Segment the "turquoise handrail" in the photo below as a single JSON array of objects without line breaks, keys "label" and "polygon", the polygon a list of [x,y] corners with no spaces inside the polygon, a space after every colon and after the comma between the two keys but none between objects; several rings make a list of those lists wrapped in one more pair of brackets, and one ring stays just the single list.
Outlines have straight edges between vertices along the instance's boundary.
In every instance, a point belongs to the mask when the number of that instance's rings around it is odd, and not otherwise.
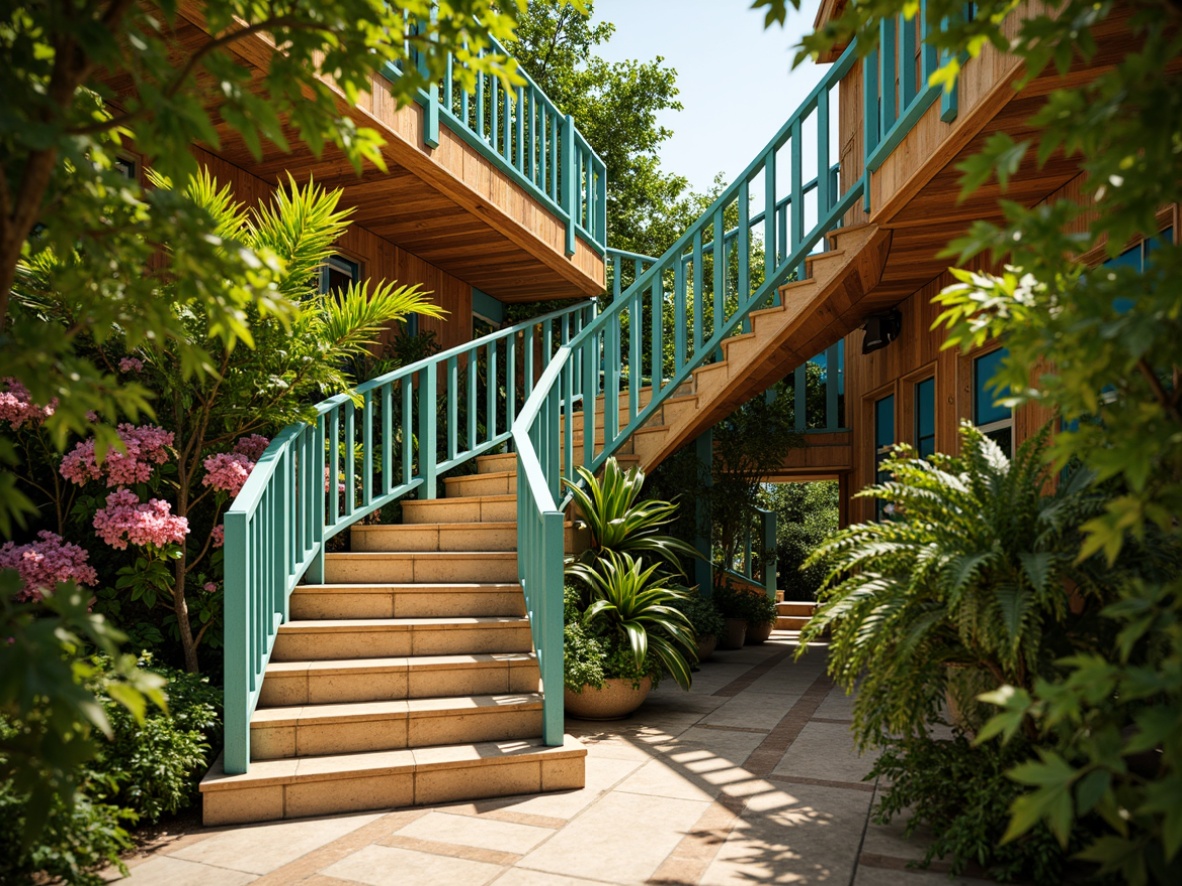
[{"label": "turquoise handrail", "polygon": [[753,506],[749,509],[744,527],[743,547],[739,555],[739,563],[722,563],[723,571],[739,576],[754,584],[762,584],[770,600],[775,598],[778,570],[776,548],[777,514],[772,511]]},{"label": "turquoise handrail", "polygon": [[[526,83],[508,91],[496,76],[477,73],[475,91],[464,89],[455,73],[462,63],[449,53],[444,81],[419,91],[415,99],[424,109],[424,143],[431,148],[439,146],[439,120],[535,198],[566,224],[565,253],[574,255],[577,237],[582,239],[602,255],[606,246],[606,165],[577,129],[572,117],[561,112],[522,67],[517,70]],[[494,37],[491,45],[476,52],[476,57],[510,54]],[[424,70],[418,50],[408,42],[407,53]],[[396,79],[401,73],[393,64],[382,72],[387,79]]]},{"label": "turquoise handrail", "polygon": [[[715,360],[724,339],[742,330],[752,311],[774,304],[778,287],[805,268],[804,261],[864,193],[865,175],[839,193],[834,115],[829,114],[834,91],[857,59],[851,45],[743,173],[682,236],[587,326],[559,349],[512,428],[518,460],[519,569],[530,610],[548,614],[561,609],[562,579],[552,560],[561,560],[561,515],[570,498],[560,490],[563,477],[574,481],[576,462],[596,472],[634,430],[640,427],[696,368]],[[561,692],[544,693],[544,740],[551,745],[562,742],[563,714]],[[562,633],[549,619],[534,640],[540,661],[561,661]],[[638,385],[628,383],[626,420],[621,428],[619,403],[624,379],[651,378],[651,400],[642,405]],[[581,391],[582,445],[575,460],[575,391]],[[597,410],[589,405],[604,397],[603,428],[596,428]],[[787,176],[779,174],[782,154],[787,161]],[[804,143],[805,131],[812,133],[807,152]]]},{"label": "turquoise handrail", "polygon": [[[879,28],[879,44],[863,60],[864,140],[864,165],[868,173],[877,171],[929,108],[939,99],[941,103],[940,119],[949,124],[957,118],[959,78],[948,92],[940,85],[930,85],[930,77],[948,60],[927,42],[930,30],[927,14],[927,0],[920,0],[918,10],[909,22],[902,14],[882,19]],[[963,15],[972,18],[973,4],[965,4]],[[866,209],[870,209],[867,190]]]},{"label": "turquoise handrail", "polygon": [[[521,405],[548,376],[535,372],[594,319],[596,308],[593,302],[581,302],[443,352],[361,384],[351,394],[332,397],[315,406],[315,422],[294,424],[281,431],[272,441],[225,515],[225,770],[229,775],[247,772],[250,760],[249,719],[258,701],[263,675],[280,625],[289,618],[288,598],[302,575],[312,584],[324,582],[324,542],[354,523],[415,489],[426,499],[435,498],[440,474],[508,441]],[[582,388],[566,391],[571,403],[577,402]]]}]

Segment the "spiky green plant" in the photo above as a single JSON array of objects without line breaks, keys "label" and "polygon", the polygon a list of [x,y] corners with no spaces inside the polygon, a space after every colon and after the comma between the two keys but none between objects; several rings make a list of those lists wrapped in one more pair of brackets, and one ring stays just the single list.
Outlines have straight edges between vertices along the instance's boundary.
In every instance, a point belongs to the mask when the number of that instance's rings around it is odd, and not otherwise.
[{"label": "spiky green plant", "polygon": [[657,557],[679,573],[685,575],[679,557],[697,557],[697,552],[689,545],[659,530],[675,520],[678,504],[660,500],[638,501],[646,476],[638,466],[624,471],[613,456],[604,465],[602,480],[597,478],[583,466],[577,468],[582,483],[576,484],[564,479],[590,530],[591,536],[590,546],[578,562],[588,565],[612,552]]},{"label": "spiky green plant", "polygon": [[685,593],[667,585],[657,573],[659,563],[644,569],[643,563],[627,554],[608,551],[595,566],[579,563],[571,566],[568,572],[584,581],[591,591],[591,603],[582,613],[581,620],[584,627],[618,633],[626,640],[638,670],[645,670],[650,656],[685,690],[691,685],[691,662],[696,659],[696,635],[687,617],[673,605],[686,601]]},{"label": "spiky green plant", "polygon": [[1026,442],[1011,462],[995,443],[968,425],[961,429],[962,455],[917,459],[907,447],[899,447],[885,466],[894,479],[861,492],[888,502],[891,519],[848,527],[820,546],[807,563],[825,562],[829,570],[818,598],[823,603],[803,634],[799,654],[830,631],[828,672],[849,692],[858,684],[854,730],[860,745],[874,744],[887,734],[918,735],[939,716],[951,665],[981,669],[996,683],[1027,687],[1051,667],[1070,612],[1071,588],[1088,606],[1104,594],[1086,564],[1077,564],[1081,538],[1078,527],[1102,510],[1102,499],[1089,486],[1090,478],[1079,472],[1061,482],[1051,495],[1042,494],[1049,480],[1045,457],[1047,430]]}]

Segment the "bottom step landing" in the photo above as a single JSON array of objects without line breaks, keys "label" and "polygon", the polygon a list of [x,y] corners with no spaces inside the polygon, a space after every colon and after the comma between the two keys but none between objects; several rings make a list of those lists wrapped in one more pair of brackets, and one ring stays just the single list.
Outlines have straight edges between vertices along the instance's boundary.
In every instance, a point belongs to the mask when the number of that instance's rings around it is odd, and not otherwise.
[{"label": "bottom step landing", "polygon": [[225,775],[220,757],[199,785],[203,796],[203,824],[213,826],[286,819],[338,813],[426,805],[512,795],[584,788],[586,748],[569,734],[561,747],[546,747],[536,738],[326,756],[293,758],[252,762],[247,775]]}]

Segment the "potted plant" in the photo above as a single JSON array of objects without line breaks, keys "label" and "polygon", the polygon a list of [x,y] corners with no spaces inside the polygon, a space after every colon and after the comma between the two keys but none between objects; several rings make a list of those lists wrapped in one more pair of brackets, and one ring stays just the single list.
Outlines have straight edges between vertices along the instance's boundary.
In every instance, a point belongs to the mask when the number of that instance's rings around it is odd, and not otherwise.
[{"label": "potted plant", "polygon": [[747,617],[737,590],[724,580],[715,585],[713,602],[724,623],[723,631],[719,634],[717,648],[729,650],[738,649],[744,647],[747,631]]},{"label": "potted plant", "polygon": [[703,596],[695,589],[684,589],[687,598],[672,604],[685,615],[691,624],[697,637],[697,658],[699,662],[708,660],[716,649],[719,637],[725,632],[725,622],[711,599]]},{"label": "potted plant", "polygon": [[737,591],[737,601],[747,625],[745,644],[750,645],[762,643],[768,639],[774,627],[777,613],[773,602],[762,589],[749,590],[740,587]]},{"label": "potted plant", "polygon": [[609,552],[628,553],[635,557],[660,560],[679,576],[685,574],[680,558],[700,556],[692,546],[659,531],[675,519],[678,507],[676,503],[660,500],[638,501],[646,476],[637,466],[625,472],[613,456],[606,461],[601,480],[584,467],[578,465],[579,483],[563,480],[590,532],[589,548],[573,560],[579,563],[592,566]]},{"label": "potted plant", "polygon": [[691,682],[691,664],[695,659],[696,640],[691,623],[673,604],[685,601],[686,595],[665,582],[657,573],[658,565],[647,567],[627,554],[608,553],[593,566],[580,563],[572,564],[566,572],[580,584],[567,590],[565,612],[564,700],[570,715],[586,719],[615,719],[626,716],[641,704],[655,681],[667,673],[683,688],[688,689]]}]

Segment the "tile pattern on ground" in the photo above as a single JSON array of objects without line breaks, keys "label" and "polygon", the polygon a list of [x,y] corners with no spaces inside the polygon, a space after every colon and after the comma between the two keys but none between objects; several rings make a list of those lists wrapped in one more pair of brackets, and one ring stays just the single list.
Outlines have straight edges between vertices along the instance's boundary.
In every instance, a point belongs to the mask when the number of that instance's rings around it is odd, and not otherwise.
[{"label": "tile pattern on ground", "polygon": [[901,824],[884,827],[867,823],[875,786],[859,781],[873,760],[855,755],[849,731],[850,703],[826,678],[823,648],[794,662],[794,640],[776,635],[764,645],[719,652],[695,674],[695,687],[687,695],[668,682],[634,716],[614,723],[568,722],[568,730],[587,746],[586,787],[577,791],[505,797],[359,815],[327,817],[187,833],[142,858],[131,859],[130,886],[187,886],[194,883],[325,886],[447,884],[451,886],[593,886],[597,884],[748,884],[753,882],[869,886],[951,883],[946,873],[922,873],[905,867],[923,851],[901,837]]}]

